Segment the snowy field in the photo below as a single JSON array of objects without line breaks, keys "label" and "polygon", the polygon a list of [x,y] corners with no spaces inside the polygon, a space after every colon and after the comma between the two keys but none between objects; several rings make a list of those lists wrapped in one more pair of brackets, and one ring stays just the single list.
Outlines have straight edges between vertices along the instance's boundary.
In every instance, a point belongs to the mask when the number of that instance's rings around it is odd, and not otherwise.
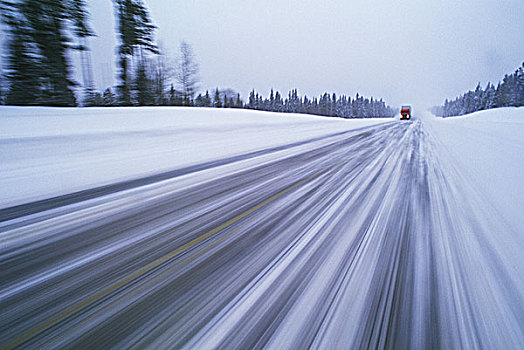
[{"label": "snowy field", "polygon": [[[0,107],[0,208],[69,193],[98,186],[180,168],[191,165],[301,141],[389,121],[391,119],[375,119],[345,120],[334,118],[228,109],[153,108],[107,108],[73,109]],[[461,164],[461,173],[475,186],[482,189],[483,194],[507,215],[516,226],[524,226],[524,215],[519,215],[524,207],[524,186],[521,181],[524,170],[524,108],[500,108],[452,118],[436,118],[427,112],[417,115],[448,151],[454,162]]]},{"label": "snowy field", "polygon": [[385,122],[392,119],[353,120],[229,109],[201,109],[168,107],[130,108],[102,108],[76,109],[0,107],[0,208],[68,193],[196,164],[323,136]]},{"label": "snowy field", "polygon": [[523,210],[524,206],[524,108],[492,110],[458,118],[443,119],[418,111],[412,120],[347,120],[235,110],[167,108],[75,109],[1,108],[1,204],[5,206],[194,165],[185,173],[170,172],[152,182],[128,181],[123,189],[119,184],[0,210],[0,348],[75,348],[292,349],[387,348],[402,349],[521,349],[524,342]]}]

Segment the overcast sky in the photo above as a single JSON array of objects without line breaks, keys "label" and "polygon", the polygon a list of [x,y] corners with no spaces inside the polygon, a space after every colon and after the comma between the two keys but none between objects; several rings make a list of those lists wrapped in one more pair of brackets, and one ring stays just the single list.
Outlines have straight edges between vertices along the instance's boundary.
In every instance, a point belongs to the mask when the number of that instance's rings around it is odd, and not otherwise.
[{"label": "overcast sky", "polygon": [[[272,87],[286,94],[289,89],[297,87],[301,95],[318,95],[326,91],[353,96],[357,92],[366,96],[382,97],[393,106],[408,103],[424,106],[433,106],[475,87],[478,81],[484,86],[488,81],[497,82],[507,73],[513,72],[524,61],[524,0],[442,0],[438,1],[324,0],[144,0],[158,29],[157,36],[168,55],[175,57],[181,40],[185,40],[192,45],[200,65],[201,89],[231,88],[240,92],[244,99],[252,88],[266,95]],[[99,37],[91,39],[95,76],[100,89],[114,84],[116,35],[113,9],[111,0],[89,0],[92,26]]]}]

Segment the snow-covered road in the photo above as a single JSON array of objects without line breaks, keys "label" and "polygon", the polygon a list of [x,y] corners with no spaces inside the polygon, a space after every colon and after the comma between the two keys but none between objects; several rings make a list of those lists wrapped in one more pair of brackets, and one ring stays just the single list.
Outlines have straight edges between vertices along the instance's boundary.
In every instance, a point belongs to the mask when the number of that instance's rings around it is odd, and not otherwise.
[{"label": "snow-covered road", "polygon": [[[474,168],[466,151],[454,148],[457,141],[446,131],[469,127],[460,121],[441,121],[426,117],[421,120],[380,122],[349,128],[310,135],[312,140],[292,139],[289,146],[266,147],[264,152],[192,169],[163,178],[89,196],[60,205],[49,201],[45,211],[29,210],[30,215],[14,215],[3,208],[4,221],[0,223],[0,348],[136,348],[241,349],[260,348],[283,349],[383,349],[520,349],[524,341],[524,232],[510,206],[522,206],[518,176],[494,185],[498,195],[491,193],[484,179],[492,174],[487,166],[470,181]],[[521,171],[522,164],[509,165],[509,157],[522,161],[522,154],[510,152],[502,163],[505,173]],[[512,185],[515,192],[503,200],[505,188]]]}]

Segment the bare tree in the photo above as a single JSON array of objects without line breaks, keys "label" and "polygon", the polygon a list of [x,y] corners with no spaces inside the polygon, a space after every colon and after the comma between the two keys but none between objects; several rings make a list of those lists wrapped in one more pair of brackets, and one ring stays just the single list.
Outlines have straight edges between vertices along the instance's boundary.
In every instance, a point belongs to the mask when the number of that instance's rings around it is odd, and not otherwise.
[{"label": "bare tree", "polygon": [[184,104],[191,104],[193,100],[199,81],[199,66],[196,61],[195,56],[191,47],[187,42],[183,41],[180,46],[180,56],[177,61],[176,78],[181,92],[182,92],[184,100]]}]

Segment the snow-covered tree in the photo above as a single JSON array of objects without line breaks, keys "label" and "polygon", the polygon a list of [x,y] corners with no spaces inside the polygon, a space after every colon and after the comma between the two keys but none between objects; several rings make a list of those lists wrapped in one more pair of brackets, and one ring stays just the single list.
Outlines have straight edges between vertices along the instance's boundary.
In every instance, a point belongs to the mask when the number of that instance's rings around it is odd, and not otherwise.
[{"label": "snow-covered tree", "polygon": [[484,92],[483,107],[482,109],[490,109],[495,107],[495,92],[496,94],[495,88],[491,82],[488,82],[488,84],[486,87]]},{"label": "snow-covered tree", "polygon": [[517,102],[518,106],[524,106],[524,62],[523,62],[521,67],[519,67],[515,74],[516,74],[516,86],[518,98],[517,97]]},{"label": "snow-covered tree", "polygon": [[218,88],[218,86],[215,91],[214,99],[213,102],[213,106],[216,108],[220,108],[224,105],[222,105],[222,100],[220,96],[220,92]]},{"label": "snow-covered tree", "polygon": [[518,69],[512,74],[506,74],[501,82],[498,83],[496,88],[489,81],[484,91],[481,87],[479,83],[474,91],[469,91],[451,101],[446,99],[443,106],[434,108],[435,112],[443,116],[454,116],[466,114],[481,110],[500,107],[515,106],[524,106],[524,62],[523,66]]}]

